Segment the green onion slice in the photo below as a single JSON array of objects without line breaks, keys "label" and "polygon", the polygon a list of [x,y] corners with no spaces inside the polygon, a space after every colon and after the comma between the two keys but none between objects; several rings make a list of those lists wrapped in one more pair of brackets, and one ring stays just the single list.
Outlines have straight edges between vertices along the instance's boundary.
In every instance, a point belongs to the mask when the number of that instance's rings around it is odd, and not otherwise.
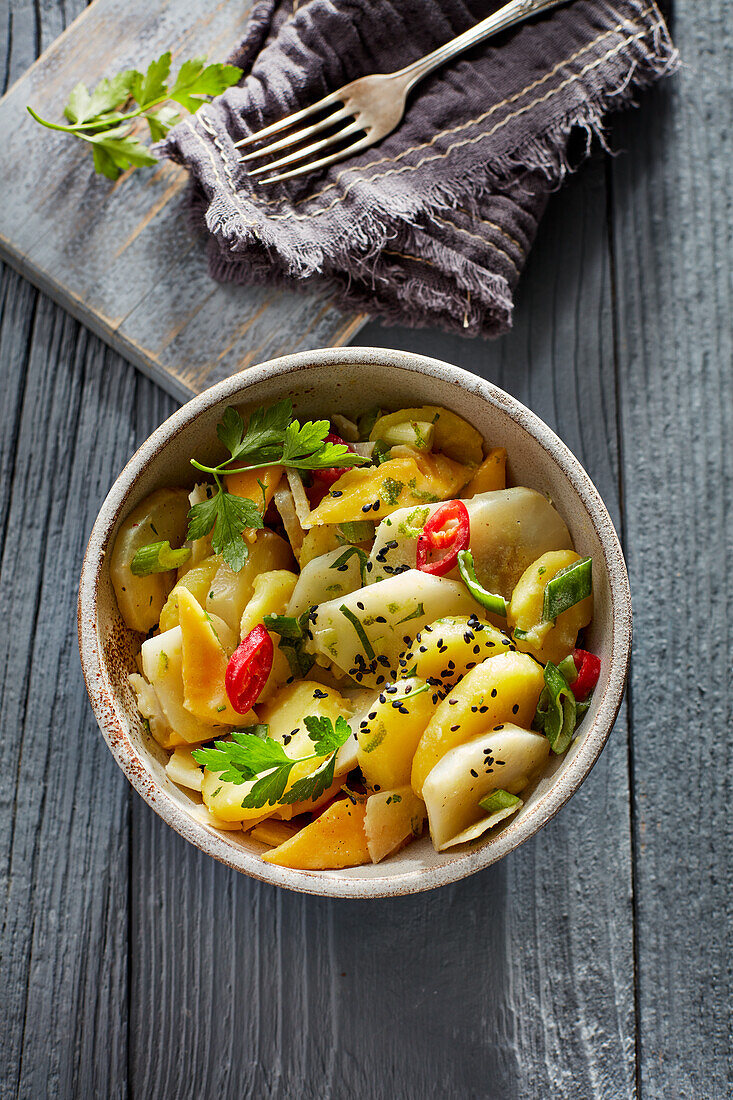
[{"label": "green onion slice", "polygon": [[479,806],[490,814],[500,810],[508,809],[521,801],[518,797],[502,789],[496,789],[491,794],[480,800]]},{"label": "green onion slice", "polygon": [[578,670],[573,655],[570,654],[563,659],[557,667],[569,685],[574,683],[578,676]]},{"label": "green onion slice", "polygon": [[354,544],[370,541],[374,536],[374,523],[367,521],[347,521],[340,524],[339,528],[343,537],[346,542]]},{"label": "green onion slice", "polygon": [[587,557],[559,571],[547,584],[544,591],[543,620],[547,622],[554,622],[556,617],[592,594],[592,559]]},{"label": "green onion slice", "polygon": [[187,561],[191,555],[191,549],[188,547],[172,550],[168,540],[149,544],[139,549],[134,556],[130,565],[131,572],[137,576],[147,576],[152,574],[165,572],[176,569]]},{"label": "green onion slice", "polygon": [[476,573],[472,554],[470,550],[463,550],[458,553],[458,565],[461,577],[472,596],[484,607],[489,611],[502,617],[507,618],[507,601],[500,595],[489,592],[479,583]]},{"label": "green onion slice", "polygon": [[278,634],[283,638],[293,641],[297,641],[303,638],[304,630],[310,611],[306,611],[298,618],[289,616],[270,614],[263,615],[263,621],[266,628],[271,631]]},{"label": "green onion slice", "polygon": [[353,626],[359,638],[365,653],[370,660],[375,659],[375,653],[362,624],[358,617],[343,603],[339,609],[344,616]]},{"label": "green onion slice", "polygon": [[352,556],[356,555],[359,560],[360,573],[362,585],[365,583],[365,568],[368,560],[368,556],[364,550],[357,546],[349,546],[344,551],[330,566],[331,569],[342,569],[347,563]]},{"label": "green onion slice", "polygon": [[552,750],[558,755],[564,753],[570,744],[578,719],[576,700],[567,681],[556,665],[549,661],[544,670],[545,687],[540,696],[532,728],[541,731],[549,740]]}]

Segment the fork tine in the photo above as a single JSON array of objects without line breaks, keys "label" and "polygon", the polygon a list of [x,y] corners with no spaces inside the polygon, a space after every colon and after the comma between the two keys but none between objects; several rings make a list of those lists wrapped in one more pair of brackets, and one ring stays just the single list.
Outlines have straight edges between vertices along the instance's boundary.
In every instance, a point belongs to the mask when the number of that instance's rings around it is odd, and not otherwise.
[{"label": "fork tine", "polygon": [[260,167],[250,172],[250,177],[255,177],[305,159],[319,151],[328,147],[354,133],[361,132],[364,128],[362,124],[355,121],[337,132],[306,147],[289,154],[272,163]]},{"label": "fork tine", "polygon": [[315,104],[302,109],[259,131],[235,143],[233,147],[243,147],[254,142],[263,140],[281,132],[296,123],[310,116],[331,105],[341,102],[341,96],[335,91]]},{"label": "fork tine", "polygon": [[344,107],[333,113],[326,118],[311,126],[296,130],[294,134],[265,146],[257,150],[250,152],[239,158],[240,163],[270,155],[308,138],[337,122],[351,116],[351,112]]},{"label": "fork tine", "polygon": [[268,184],[286,180],[315,171],[315,170],[352,155],[373,144],[373,139],[367,134],[366,136],[345,149],[311,163],[302,166],[291,171],[262,179],[257,179],[259,184]]}]

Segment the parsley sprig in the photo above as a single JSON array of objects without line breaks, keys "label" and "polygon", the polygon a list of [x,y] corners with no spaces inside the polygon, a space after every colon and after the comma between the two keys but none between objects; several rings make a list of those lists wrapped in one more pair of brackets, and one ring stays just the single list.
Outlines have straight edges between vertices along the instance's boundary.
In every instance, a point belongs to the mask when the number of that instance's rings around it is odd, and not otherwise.
[{"label": "parsley sprig", "polygon": [[[313,753],[298,759],[288,757],[280,743],[266,735],[262,736],[262,726],[252,727],[256,732],[232,732],[232,742],[214,741],[215,747],[194,750],[192,754],[197,763],[218,774],[222,781],[238,784],[256,781],[242,802],[242,808],[259,809],[266,805],[291,804],[309,800],[315,801],[333,784],[337,752],[352,733],[344,717],[339,716],[334,724],[328,717],[307,716],[303,721],[314,748]],[[312,773],[298,780],[286,791],[287,784],[294,765],[323,757],[323,761]]]},{"label": "parsley sprig", "polygon": [[260,529],[264,526],[263,516],[253,501],[230,494],[223,489],[222,479],[225,475],[263,468],[275,464],[308,470],[336,467],[349,467],[367,462],[366,458],[349,451],[345,445],[326,442],[330,427],[328,420],[301,423],[292,417],[292,401],[286,399],[269,407],[255,409],[246,425],[236,408],[227,407],[217,428],[218,438],[229,452],[229,457],[214,467],[191,458],[191,463],[196,469],[213,476],[218,490],[212,497],[194,506],[189,513],[188,540],[200,539],[213,530],[212,546],[235,572],[242,569],[248,557],[248,548],[241,535],[248,528]]},{"label": "parsley sprig", "polygon": [[[113,180],[130,167],[156,164],[157,160],[146,146],[132,133],[134,120],[143,116],[154,141],[161,140],[180,117],[180,113],[165,101],[173,101],[193,114],[211,96],[219,94],[239,80],[243,70],[231,65],[218,63],[206,65],[206,58],[194,58],[183,62],[174,81],[170,84],[171,52],[167,51],[149,64],[145,73],[132,69],[123,71],[110,79],[103,79],[90,93],[83,83],[76,84],[63,111],[69,125],[54,123],[42,118],[28,105],[27,110],[36,121],[48,128],[69,133],[92,145],[95,170]],[[137,105],[134,110],[123,111],[133,100]]]}]

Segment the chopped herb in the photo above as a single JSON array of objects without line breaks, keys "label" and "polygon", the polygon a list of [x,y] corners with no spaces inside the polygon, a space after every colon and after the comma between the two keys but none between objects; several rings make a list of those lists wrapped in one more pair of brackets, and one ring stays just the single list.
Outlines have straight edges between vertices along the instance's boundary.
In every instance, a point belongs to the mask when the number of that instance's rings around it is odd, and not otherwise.
[{"label": "chopped herb", "polygon": [[544,591],[543,618],[544,622],[554,622],[558,616],[592,594],[592,558],[586,557],[558,572],[547,584]]},{"label": "chopped herb", "polygon": [[352,544],[356,544],[370,541],[373,537],[374,533],[374,527],[372,522],[368,521],[349,521],[340,524],[339,529],[345,542]]},{"label": "chopped herb", "polygon": [[540,696],[533,724],[533,728],[545,734],[549,741],[552,749],[558,755],[564,753],[570,744],[573,734],[578,722],[578,709],[574,695],[567,681],[556,665],[549,661],[544,670],[545,687]]},{"label": "chopped herb", "polygon": [[370,660],[374,660],[375,656],[374,650],[364,630],[362,623],[354,613],[343,603],[339,609],[344,616],[353,626],[361,643],[365,653]]},{"label": "chopped herb", "polygon": [[390,506],[395,505],[399,500],[401,494],[404,487],[404,483],[393,478],[389,477],[382,481],[380,490],[380,494],[385,503]]},{"label": "chopped herb", "polygon": [[340,569],[346,565],[352,556],[356,555],[359,559],[359,565],[362,587],[365,583],[365,569],[368,559],[366,552],[359,547],[355,546],[349,546],[330,566],[331,569]]},{"label": "chopped herb", "polygon": [[399,620],[396,625],[400,625],[408,621],[422,617],[425,614],[424,609],[424,604],[420,601],[414,610],[403,618]]}]

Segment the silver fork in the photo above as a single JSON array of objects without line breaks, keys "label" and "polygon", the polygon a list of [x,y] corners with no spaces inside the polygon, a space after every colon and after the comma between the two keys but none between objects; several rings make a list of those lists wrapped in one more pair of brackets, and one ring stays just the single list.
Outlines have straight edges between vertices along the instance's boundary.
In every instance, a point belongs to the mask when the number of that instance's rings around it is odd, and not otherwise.
[{"label": "silver fork", "polygon": [[[282,138],[239,158],[242,163],[269,156],[301,143],[341,122],[347,123],[320,140],[311,143],[249,173],[250,177],[258,177],[299,162],[306,161],[290,170],[258,179],[259,183],[269,184],[309,173],[364,150],[391,132],[403,118],[408,93],[420,80],[447,61],[496,33],[523,21],[535,14],[558,6],[568,0],[511,0],[506,5],[462,34],[407,67],[390,74],[378,74],[358,78],[317,102],[235,143],[235,147],[242,147],[274,137],[317,113],[340,104],[338,109],[311,125],[300,128]],[[314,160],[313,156],[357,133],[365,135],[348,146]]]}]

